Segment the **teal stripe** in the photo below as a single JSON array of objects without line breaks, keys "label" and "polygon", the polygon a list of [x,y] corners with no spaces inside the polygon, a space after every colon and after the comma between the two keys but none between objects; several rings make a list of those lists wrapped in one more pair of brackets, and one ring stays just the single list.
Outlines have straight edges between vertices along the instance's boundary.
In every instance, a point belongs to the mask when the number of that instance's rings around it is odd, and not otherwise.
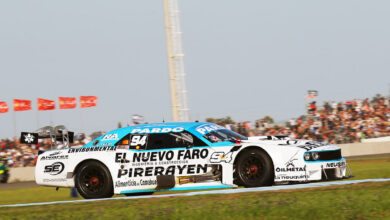
[{"label": "teal stripe", "polygon": [[233,186],[225,185],[213,185],[211,186],[205,186],[187,187],[180,187],[169,189],[163,189],[159,190],[153,189],[145,189],[129,190],[121,191],[120,194],[134,193],[151,192],[170,191],[178,191],[189,190],[193,190],[212,189],[229,188],[233,188]]},{"label": "teal stripe", "polygon": [[346,159],[344,158],[340,158],[342,159],[334,160],[324,160],[310,161],[303,161],[306,163],[316,163],[331,162],[340,162],[345,161],[346,163]]}]

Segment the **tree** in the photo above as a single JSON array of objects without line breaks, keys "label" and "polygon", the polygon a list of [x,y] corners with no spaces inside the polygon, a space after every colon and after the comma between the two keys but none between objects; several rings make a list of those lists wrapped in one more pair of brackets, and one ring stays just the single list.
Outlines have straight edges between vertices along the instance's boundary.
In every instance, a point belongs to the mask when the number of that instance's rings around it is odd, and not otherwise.
[{"label": "tree", "polygon": [[267,115],[268,116],[266,116],[261,119],[258,120],[271,124],[275,123],[274,122],[274,119],[271,117]]},{"label": "tree", "polygon": [[379,100],[383,98],[381,95],[382,94],[376,94],[376,96],[372,98],[372,99],[371,103],[378,103],[379,101]]},{"label": "tree", "polygon": [[206,118],[206,122],[214,123],[219,125],[234,124],[235,124],[235,120],[234,122],[230,116],[227,116],[223,118]]}]

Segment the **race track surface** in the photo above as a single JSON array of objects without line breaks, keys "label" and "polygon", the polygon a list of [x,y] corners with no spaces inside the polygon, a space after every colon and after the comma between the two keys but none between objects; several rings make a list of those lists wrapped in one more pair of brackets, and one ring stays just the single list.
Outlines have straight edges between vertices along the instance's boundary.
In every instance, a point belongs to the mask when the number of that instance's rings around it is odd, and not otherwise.
[{"label": "race track surface", "polygon": [[235,189],[217,190],[209,191],[200,191],[183,193],[173,194],[151,195],[150,196],[120,197],[101,199],[78,200],[66,201],[60,201],[48,202],[36,203],[16,204],[4,205],[0,205],[0,208],[5,207],[17,207],[34,206],[47,205],[60,204],[73,203],[90,202],[99,201],[114,200],[131,199],[154,198],[170,197],[183,196],[189,196],[211,194],[227,194],[249,192],[272,191],[284,190],[299,189],[320,187],[335,186],[345,185],[358,183],[379,182],[386,182],[390,181],[390,177],[385,179],[372,179],[356,180],[344,181],[324,182],[320,182],[304,184],[290,185],[273,186],[267,187],[243,188]]},{"label": "race track surface", "polygon": [[4,183],[0,184],[0,190],[4,190],[20,188],[32,187],[36,187],[40,186],[36,184],[35,181],[30,181],[28,182],[20,182],[8,183]]}]

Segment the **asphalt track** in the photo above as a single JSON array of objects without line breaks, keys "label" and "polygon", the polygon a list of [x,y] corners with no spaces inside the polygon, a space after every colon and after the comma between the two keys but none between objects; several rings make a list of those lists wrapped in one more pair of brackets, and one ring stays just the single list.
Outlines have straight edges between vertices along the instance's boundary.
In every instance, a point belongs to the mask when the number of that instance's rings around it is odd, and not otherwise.
[{"label": "asphalt track", "polygon": [[30,181],[26,182],[17,182],[2,184],[0,184],[0,190],[16,189],[19,188],[34,187],[38,187],[40,186],[36,184],[35,181]]},{"label": "asphalt track", "polygon": [[253,192],[274,191],[283,190],[300,189],[320,187],[335,186],[345,185],[352,184],[360,183],[377,182],[386,182],[390,181],[390,177],[385,179],[372,179],[354,180],[344,181],[324,182],[310,183],[306,184],[286,185],[266,187],[247,188],[231,189],[220,190],[206,191],[201,191],[182,193],[174,194],[152,195],[146,196],[124,197],[120,197],[100,199],[79,200],[65,201],[58,201],[37,203],[15,204],[4,205],[0,205],[0,208],[7,207],[21,207],[32,206],[51,205],[56,204],[79,203],[99,201],[122,200],[150,198],[176,197],[179,196],[190,196],[210,194],[228,194],[248,192]]}]

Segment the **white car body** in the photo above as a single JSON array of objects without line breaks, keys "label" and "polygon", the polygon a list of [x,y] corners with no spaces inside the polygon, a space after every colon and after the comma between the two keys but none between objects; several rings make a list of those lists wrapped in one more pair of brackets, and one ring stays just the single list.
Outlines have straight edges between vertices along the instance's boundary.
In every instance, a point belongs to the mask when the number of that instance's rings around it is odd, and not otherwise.
[{"label": "white car body", "polygon": [[[250,137],[246,140],[237,140],[235,144],[230,141],[211,142],[208,135],[217,130],[227,130],[223,127],[208,123],[194,122],[196,123],[165,123],[134,126],[118,129],[107,133],[82,147],[45,151],[38,156],[35,172],[36,183],[40,185],[60,187],[75,187],[79,166],[87,161],[97,161],[107,167],[112,177],[113,189],[114,194],[123,194],[144,192],[186,190],[237,187],[234,181],[235,163],[237,156],[249,149],[255,149],[265,152],[272,161],[274,182],[279,183],[316,181],[330,179],[340,179],[346,177],[347,165],[346,160],[341,157],[341,149],[337,146],[302,140],[291,140],[285,137],[269,136]],[[136,148],[143,145],[148,146],[147,141],[153,141],[151,134],[168,135],[179,138],[175,140],[194,142],[197,138],[206,146],[193,146],[174,148],[150,149],[146,147]],[[173,176],[175,182],[173,186],[167,187],[159,183],[158,176]],[[325,156],[326,160],[307,161],[303,156],[314,152]],[[129,143],[128,147],[117,143]]]}]

